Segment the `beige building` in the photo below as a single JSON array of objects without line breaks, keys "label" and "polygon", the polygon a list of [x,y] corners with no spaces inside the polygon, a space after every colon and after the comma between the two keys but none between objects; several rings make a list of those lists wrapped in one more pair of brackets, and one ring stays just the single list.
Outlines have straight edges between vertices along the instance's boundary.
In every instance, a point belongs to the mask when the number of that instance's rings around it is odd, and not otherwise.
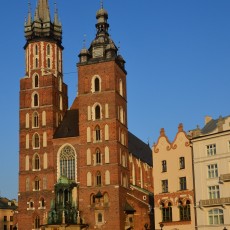
[{"label": "beige building", "polygon": [[230,116],[223,118],[221,117],[215,120],[210,117],[205,117],[205,125],[201,130],[199,127],[191,132],[194,160],[195,184],[196,203],[197,221],[197,229],[204,230],[214,229],[217,230],[230,229]]},{"label": "beige building", "polygon": [[17,208],[17,204],[15,200],[10,200],[6,198],[0,197],[0,230],[13,230],[14,228],[13,221],[15,220],[13,219],[15,211]]},{"label": "beige building", "polygon": [[189,138],[183,130],[183,126],[181,123],[178,128],[178,132],[173,142],[170,142],[165,134],[164,129],[161,129],[160,136],[156,144],[154,144],[153,151],[154,196],[155,210],[155,229],[161,229],[160,224],[164,230],[193,230],[195,227],[194,202],[193,177],[192,160],[192,153]]}]

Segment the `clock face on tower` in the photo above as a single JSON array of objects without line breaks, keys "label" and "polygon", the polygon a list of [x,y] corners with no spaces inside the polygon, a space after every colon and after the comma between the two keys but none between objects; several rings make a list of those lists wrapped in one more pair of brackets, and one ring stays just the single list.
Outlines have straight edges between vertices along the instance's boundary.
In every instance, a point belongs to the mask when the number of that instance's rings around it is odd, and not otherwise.
[{"label": "clock face on tower", "polygon": [[101,47],[94,47],[93,50],[93,58],[96,58],[103,57],[103,48]]}]

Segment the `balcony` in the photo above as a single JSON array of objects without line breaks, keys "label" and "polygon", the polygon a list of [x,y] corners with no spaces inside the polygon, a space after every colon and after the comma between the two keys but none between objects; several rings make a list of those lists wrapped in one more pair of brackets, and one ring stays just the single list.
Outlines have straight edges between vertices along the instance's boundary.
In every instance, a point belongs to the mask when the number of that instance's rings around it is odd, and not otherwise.
[{"label": "balcony", "polygon": [[220,183],[226,182],[230,181],[230,173],[228,174],[221,174],[219,178]]},{"label": "balcony", "polygon": [[230,197],[225,197],[227,198],[220,198],[210,199],[204,200],[200,200],[200,207],[205,207],[216,206],[220,206],[218,205],[224,206],[228,204],[230,204]]}]

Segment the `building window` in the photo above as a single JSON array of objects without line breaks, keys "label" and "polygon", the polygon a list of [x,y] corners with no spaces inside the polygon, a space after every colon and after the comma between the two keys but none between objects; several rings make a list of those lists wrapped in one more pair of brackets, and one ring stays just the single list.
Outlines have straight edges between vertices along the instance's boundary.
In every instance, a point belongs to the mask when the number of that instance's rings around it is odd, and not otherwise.
[{"label": "building window", "polygon": [[168,161],[164,160],[162,162],[162,172],[167,172],[167,162]]},{"label": "building window", "polygon": [[39,103],[38,95],[36,92],[33,96],[33,106],[36,107],[40,104]]},{"label": "building window", "polygon": [[33,83],[33,88],[38,88],[39,86],[39,78],[37,74],[35,76],[34,74]]},{"label": "building window", "polygon": [[208,178],[217,178],[218,176],[218,168],[217,164],[210,164],[212,165],[208,165]]},{"label": "building window", "polygon": [[167,206],[166,204],[165,206],[165,203],[163,203],[161,204],[162,208],[162,222],[171,222],[172,220],[172,205],[170,201]]},{"label": "building window", "polygon": [[187,188],[186,181],[186,177],[180,177],[179,180],[180,186],[180,190],[186,190]]},{"label": "building window", "polygon": [[98,104],[95,108],[95,119],[101,119],[101,110],[99,105]]},{"label": "building window", "polygon": [[97,172],[96,177],[96,184],[97,186],[101,186],[101,173],[99,172]]},{"label": "building window", "polygon": [[34,223],[35,230],[36,229],[40,229],[40,220],[39,216],[36,216]]},{"label": "building window", "polygon": [[160,181],[162,182],[162,193],[167,193],[168,191],[168,180],[164,180]]},{"label": "building window", "polygon": [[183,205],[183,204],[180,200],[179,204],[180,218],[181,221],[184,221],[191,220],[191,216],[190,205],[190,201],[187,200],[185,205]]},{"label": "building window", "polygon": [[36,132],[33,136],[33,148],[38,149],[40,146],[40,138],[38,134]]},{"label": "building window", "polygon": [[35,191],[39,191],[40,189],[40,182],[38,178],[36,178],[34,184],[34,189]]},{"label": "building window", "polygon": [[38,155],[39,154],[35,154],[34,159],[34,170],[39,170],[40,168],[40,159]]},{"label": "building window", "polygon": [[4,225],[4,230],[7,230],[7,225]]},{"label": "building window", "polygon": [[44,209],[45,207],[45,202],[44,198],[41,198],[39,202],[40,206],[40,209]]},{"label": "building window", "polygon": [[73,148],[69,146],[65,146],[62,150],[60,156],[60,175],[62,176],[66,176],[68,179],[75,180],[75,170],[76,164],[75,159],[75,153]]},{"label": "building window", "polygon": [[98,213],[98,223],[101,223],[103,219],[103,215],[100,213]]},{"label": "building window", "polygon": [[50,58],[47,58],[47,68],[50,68],[51,67],[51,63]]},{"label": "building window", "polygon": [[185,167],[185,158],[184,157],[180,157],[179,159],[180,169],[184,169]]},{"label": "building window", "polygon": [[96,152],[96,164],[101,164],[101,154],[99,149],[97,149]]},{"label": "building window", "polygon": [[7,221],[7,216],[3,216],[5,217],[3,218],[4,222]]},{"label": "building window", "polygon": [[208,189],[209,195],[209,199],[213,199],[220,198],[220,196],[219,185],[214,185],[216,186],[209,186]]},{"label": "building window", "polygon": [[99,92],[100,90],[100,82],[99,78],[95,78],[94,82],[94,86],[95,92]]},{"label": "building window", "polygon": [[35,68],[38,68],[38,58],[35,58]]},{"label": "building window", "polygon": [[30,199],[28,203],[27,201],[28,207],[29,210],[34,209],[34,203],[32,199]]},{"label": "building window", "polygon": [[47,47],[47,55],[50,55],[50,44],[48,44]]},{"label": "building window", "polygon": [[35,48],[35,55],[38,55],[38,45],[36,43]]},{"label": "building window", "polygon": [[95,139],[96,141],[100,141],[101,139],[101,131],[99,126],[96,126],[95,131]]},{"label": "building window", "polygon": [[37,112],[34,112],[33,115],[33,125],[32,123],[33,127],[34,128],[40,127],[39,126],[39,117]]},{"label": "building window", "polygon": [[219,224],[224,224],[224,217],[223,210],[219,209],[213,209],[208,212],[209,219],[209,223],[210,225]]},{"label": "building window", "polygon": [[206,147],[207,151],[207,155],[209,156],[216,155],[216,144],[210,144],[212,145],[207,145]]},{"label": "building window", "polygon": [[12,223],[13,219],[13,216],[10,216],[10,220]]}]

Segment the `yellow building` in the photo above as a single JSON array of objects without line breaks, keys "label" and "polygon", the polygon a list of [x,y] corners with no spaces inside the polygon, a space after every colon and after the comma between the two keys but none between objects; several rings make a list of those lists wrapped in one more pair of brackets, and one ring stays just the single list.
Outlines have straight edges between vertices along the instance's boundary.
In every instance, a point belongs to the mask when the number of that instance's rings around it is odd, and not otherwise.
[{"label": "yellow building", "polygon": [[217,230],[230,229],[230,116],[217,119],[213,119],[207,116],[205,119],[205,124],[202,129],[198,128],[191,131],[194,160],[195,184],[196,203],[197,221],[197,229],[202,230]]},{"label": "yellow building", "polygon": [[0,230],[13,230],[14,225],[13,224],[13,218],[15,211],[17,208],[17,204],[15,200],[10,200],[6,198],[0,197]]},{"label": "yellow building", "polygon": [[161,129],[157,143],[153,147],[153,164],[154,186],[155,220],[155,230],[163,228],[165,230],[195,230],[194,199],[193,173],[192,160],[192,153],[189,138],[183,130],[183,125],[180,124],[175,138],[173,142],[170,142],[165,134],[164,129]]}]

